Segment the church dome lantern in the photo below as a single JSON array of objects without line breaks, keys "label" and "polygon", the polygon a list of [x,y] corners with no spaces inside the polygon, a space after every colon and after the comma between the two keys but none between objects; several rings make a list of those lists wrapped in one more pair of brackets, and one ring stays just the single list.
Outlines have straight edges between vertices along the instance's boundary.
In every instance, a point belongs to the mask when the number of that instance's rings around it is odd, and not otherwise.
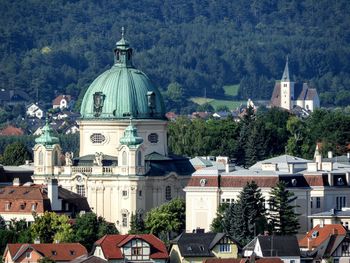
[{"label": "church dome lantern", "polygon": [[121,40],[117,42],[114,51],[114,65],[108,70],[103,73],[94,80],[86,92],[82,102],[81,111],[81,119],[128,119],[132,117],[134,119],[165,119],[165,111],[164,102],[159,91],[147,76],[147,75],[133,66],[132,60],[133,50],[130,46],[128,41],[124,37],[124,31],[122,28],[122,36]]}]

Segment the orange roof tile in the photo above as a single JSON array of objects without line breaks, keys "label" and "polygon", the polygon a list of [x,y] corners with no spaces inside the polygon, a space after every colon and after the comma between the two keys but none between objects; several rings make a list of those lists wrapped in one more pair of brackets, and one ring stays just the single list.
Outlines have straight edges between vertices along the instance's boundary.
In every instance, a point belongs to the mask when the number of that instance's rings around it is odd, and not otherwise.
[{"label": "orange roof tile", "polygon": [[19,136],[24,134],[24,131],[20,128],[15,127],[11,125],[8,125],[8,126],[1,130],[0,133],[1,136]]},{"label": "orange roof tile", "polygon": [[56,97],[52,102],[53,105],[60,105],[60,103],[62,99],[66,99],[68,103],[69,101],[70,103],[71,97],[71,95],[60,95]]},{"label": "orange roof tile", "polygon": [[[316,226],[307,233],[303,238],[299,240],[299,246],[304,248],[308,248],[308,245],[310,245],[312,249],[317,247],[325,241],[331,235],[340,235],[345,236],[346,234],[346,229],[340,224],[327,224],[322,227],[319,225]],[[317,234],[313,237],[313,233],[317,230]]]},{"label": "orange roof tile", "polygon": [[139,235],[106,235],[97,241],[95,242],[95,246],[97,245],[101,246],[102,252],[103,250],[104,256],[108,259],[123,259],[124,257],[121,249],[125,244],[134,239],[141,239],[149,243],[153,247],[152,252],[149,258],[156,259],[167,259],[169,256],[166,248],[163,242],[152,234],[141,234]]},{"label": "orange roof tile", "polygon": [[35,250],[45,257],[47,257],[56,261],[69,261],[74,259],[77,257],[88,254],[86,248],[79,243],[55,243],[51,244],[7,244],[11,257],[17,256],[15,257],[17,258],[27,251],[29,249]]}]

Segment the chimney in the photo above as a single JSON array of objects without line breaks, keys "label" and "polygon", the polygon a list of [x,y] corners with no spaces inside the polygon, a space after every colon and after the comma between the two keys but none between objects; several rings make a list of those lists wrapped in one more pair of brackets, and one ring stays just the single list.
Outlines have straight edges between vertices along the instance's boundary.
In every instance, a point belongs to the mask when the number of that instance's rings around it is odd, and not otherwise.
[{"label": "chimney", "polygon": [[324,226],[324,220],[321,220],[320,223],[320,228],[323,228]]},{"label": "chimney", "polygon": [[29,165],[30,164],[30,160],[25,160],[25,165]]},{"label": "chimney", "polygon": [[332,233],[334,235],[338,235],[338,230],[334,228],[331,230],[333,230]]},{"label": "chimney", "polygon": [[13,186],[20,186],[20,182],[19,178],[14,178],[13,181]]},{"label": "chimney", "polygon": [[307,244],[307,248],[309,252],[310,251],[312,250],[312,243],[311,245],[312,238],[311,237],[307,237],[307,242],[308,240]]},{"label": "chimney", "polygon": [[331,159],[333,158],[333,152],[332,151],[328,151],[328,158]]},{"label": "chimney", "polygon": [[348,152],[347,155],[348,160],[350,160],[350,152]]},{"label": "chimney", "polygon": [[54,211],[58,211],[62,210],[62,200],[60,199],[58,199],[58,183],[57,179],[49,179],[47,186],[47,191],[48,197],[50,200],[51,205],[51,209]]},{"label": "chimney", "polygon": [[319,154],[315,156],[315,161],[317,165],[317,170],[322,170],[322,158],[321,154]]},{"label": "chimney", "polygon": [[294,174],[295,173],[294,164],[292,163],[290,163],[288,164],[289,168],[289,172],[290,174]]}]

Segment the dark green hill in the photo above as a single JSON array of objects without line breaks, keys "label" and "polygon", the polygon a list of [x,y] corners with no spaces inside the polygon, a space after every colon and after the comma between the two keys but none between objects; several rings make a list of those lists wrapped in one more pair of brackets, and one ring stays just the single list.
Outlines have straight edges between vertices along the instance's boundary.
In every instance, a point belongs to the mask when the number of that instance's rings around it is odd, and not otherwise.
[{"label": "dark green hill", "polygon": [[329,1],[323,0],[237,0],[233,1],[215,0],[145,0],[141,1],[73,0],[0,0],[0,88],[12,88],[25,90],[35,97],[37,88],[41,101],[50,101],[56,93],[67,93],[78,97],[98,74],[110,67],[114,61],[112,51],[115,43],[120,37],[120,27],[125,26],[127,31],[126,36],[135,49],[135,64],[149,75],[152,80],[164,91],[171,82],[181,83],[186,96],[202,96],[206,87],[207,96],[223,96],[223,85],[240,84],[239,96],[244,99],[248,97],[266,99],[270,97],[275,79],[280,79],[283,70],[286,55],[289,54],[291,72],[294,78],[300,80],[310,80],[321,94],[321,103],[326,106],[337,105],[349,105],[350,98],[350,0]]}]

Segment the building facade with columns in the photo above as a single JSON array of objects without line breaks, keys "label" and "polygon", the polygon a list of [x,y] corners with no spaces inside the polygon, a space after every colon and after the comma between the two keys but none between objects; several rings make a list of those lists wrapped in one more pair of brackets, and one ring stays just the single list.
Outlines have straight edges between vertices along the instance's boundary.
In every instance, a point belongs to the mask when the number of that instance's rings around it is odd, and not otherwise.
[{"label": "building facade with columns", "polygon": [[[297,198],[292,205],[297,205],[296,212],[299,214],[300,232],[305,232],[312,228],[311,215],[312,215],[333,209],[339,211],[350,205],[350,165],[323,160],[320,154],[316,151],[315,160],[308,160],[288,155],[284,155],[261,161],[249,168],[230,172],[224,169],[221,170],[214,166],[201,169],[195,172],[185,189],[186,195],[186,231],[191,232],[199,227],[209,232],[211,223],[216,216],[216,212],[221,203],[231,203],[237,200],[244,186],[249,182],[253,181],[258,185],[266,202],[270,197],[271,188],[281,181],[286,182],[288,190],[293,192]],[[267,210],[268,208],[268,202],[265,203]]]},{"label": "building facade with columns", "polygon": [[43,130],[43,134],[37,139],[34,148],[34,172],[33,179],[36,184],[45,184],[48,178],[56,178],[61,186],[86,197],[93,211],[102,216],[108,221],[115,223],[121,233],[126,233],[129,228],[131,214],[143,213],[176,197],[184,197],[183,189],[187,184],[194,169],[187,158],[169,155],[167,144],[167,121],[165,117],[165,109],[163,100],[159,91],[145,74],[133,66],[132,61],[133,50],[125,39],[123,34],[121,40],[117,42],[114,51],[114,65],[95,79],[86,92],[81,105],[81,117],[79,121],[80,137],[80,152],[79,157],[73,158],[72,153],[64,153],[65,161],[61,160],[62,152],[57,138],[53,136],[48,123]]}]

